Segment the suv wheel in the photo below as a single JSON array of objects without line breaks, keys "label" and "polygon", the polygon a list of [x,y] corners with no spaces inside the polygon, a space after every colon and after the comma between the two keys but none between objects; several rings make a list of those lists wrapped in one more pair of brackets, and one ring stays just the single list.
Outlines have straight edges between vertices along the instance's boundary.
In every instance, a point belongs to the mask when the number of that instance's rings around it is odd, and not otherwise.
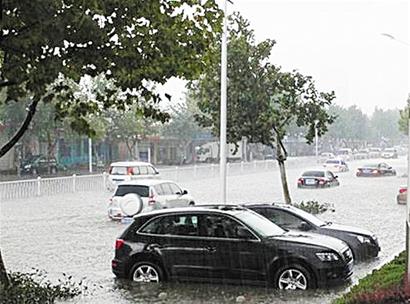
[{"label": "suv wheel", "polygon": [[131,272],[131,280],[135,282],[146,283],[157,283],[162,281],[163,279],[163,274],[162,269],[158,266],[149,262],[140,262],[136,264],[135,264]]},{"label": "suv wheel", "polygon": [[274,280],[274,287],[279,289],[288,290],[305,290],[311,288],[314,284],[313,280],[308,270],[302,266],[295,264],[290,264],[292,265],[287,265],[280,268],[276,273]]}]

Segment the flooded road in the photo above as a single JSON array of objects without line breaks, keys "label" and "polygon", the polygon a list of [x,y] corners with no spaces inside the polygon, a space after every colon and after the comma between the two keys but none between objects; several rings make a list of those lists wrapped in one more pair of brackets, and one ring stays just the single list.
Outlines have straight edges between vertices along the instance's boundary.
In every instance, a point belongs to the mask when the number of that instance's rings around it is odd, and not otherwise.
[{"label": "flooded road", "polygon": [[[277,291],[260,287],[224,286],[213,284],[168,283],[159,285],[143,286],[117,280],[111,272],[110,263],[113,256],[115,239],[124,229],[126,225],[109,221],[106,215],[106,208],[110,192],[91,192],[68,193],[52,196],[1,202],[1,247],[6,266],[14,271],[28,271],[33,267],[45,270],[51,279],[61,278],[63,273],[73,276],[75,280],[83,279],[92,290],[70,301],[70,303],[234,303],[238,296],[244,296],[247,303],[328,303],[345,290],[348,286],[325,290],[293,293]],[[402,159],[386,161],[397,170],[398,177],[366,178],[356,178],[355,168],[367,161],[355,161],[350,163],[350,172],[339,173],[340,187],[327,189],[311,190],[297,189],[296,181],[302,171],[313,166],[292,166],[288,171],[288,179],[293,202],[312,200],[334,204],[335,212],[328,212],[320,216],[324,220],[361,227],[372,231],[378,236],[382,250],[378,259],[356,265],[353,280],[354,282],[404,248],[405,244],[405,216],[406,206],[398,205],[395,200],[399,186],[407,183],[407,179],[400,177],[406,170],[406,160]],[[282,202],[281,186],[278,169],[271,169],[267,171],[228,177],[228,202]],[[196,198],[197,203],[217,203],[219,198],[219,186],[217,177],[180,183]]]}]

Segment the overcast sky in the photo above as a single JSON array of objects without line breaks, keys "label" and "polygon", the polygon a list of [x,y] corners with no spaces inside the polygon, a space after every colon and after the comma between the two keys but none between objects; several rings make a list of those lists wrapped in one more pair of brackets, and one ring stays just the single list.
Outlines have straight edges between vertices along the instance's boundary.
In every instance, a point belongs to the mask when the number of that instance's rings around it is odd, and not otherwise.
[{"label": "overcast sky", "polygon": [[[303,74],[313,76],[319,89],[326,91],[335,90],[337,98],[334,103],[347,106],[355,104],[368,114],[371,114],[376,106],[383,109],[404,108],[410,89],[409,65],[410,47],[404,43],[410,44],[410,8],[409,1],[401,0],[370,1],[356,0],[352,1],[340,0],[325,1],[297,0],[233,0],[234,4],[229,4],[229,12],[238,11],[249,20],[258,42],[268,38],[276,40],[271,59],[271,63],[282,66],[286,70],[298,69]],[[184,90],[184,83],[173,80],[164,88],[173,95],[173,99],[180,99]],[[383,33],[391,34],[400,41],[393,40],[381,35]]]}]

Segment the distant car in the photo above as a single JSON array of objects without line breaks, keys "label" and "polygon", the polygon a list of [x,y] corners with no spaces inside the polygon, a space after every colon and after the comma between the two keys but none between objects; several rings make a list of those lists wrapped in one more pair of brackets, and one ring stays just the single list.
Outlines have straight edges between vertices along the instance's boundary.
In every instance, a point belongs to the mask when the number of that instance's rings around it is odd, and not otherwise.
[{"label": "distant car", "polygon": [[395,176],[396,172],[392,167],[385,163],[370,163],[372,164],[367,164],[357,169],[356,176],[361,177],[370,177],[389,176]]},{"label": "distant car", "polygon": [[43,155],[33,155],[23,161],[21,165],[21,172],[24,174],[31,174],[36,175],[41,173],[45,173],[56,174],[59,169],[62,169],[57,162],[57,161],[54,157],[48,158],[47,156]]},{"label": "distant car", "polygon": [[131,217],[137,214],[163,208],[183,207],[195,204],[193,197],[188,194],[187,190],[184,190],[178,185],[172,181],[156,179],[141,179],[125,182],[118,184],[112,197],[110,198],[108,208],[108,217],[113,220],[120,220],[126,217]]},{"label": "distant car", "polygon": [[158,170],[151,164],[147,162],[131,161],[125,161],[123,162],[115,162],[110,165],[108,173],[109,186],[110,190],[113,190],[117,184],[121,182],[133,180],[141,178],[147,179],[148,178],[158,178],[159,174]]},{"label": "distant car", "polygon": [[325,222],[313,215],[303,210],[287,204],[245,204],[246,207],[264,216],[277,225],[286,230],[293,230],[306,231],[334,237],[346,242],[352,251],[355,261],[357,260],[361,261],[370,258],[376,257],[380,251],[380,247],[376,236],[369,231],[359,228]]},{"label": "distant car", "polygon": [[349,171],[349,170],[348,166],[344,160],[338,159],[328,159],[323,165],[323,167],[327,170],[334,172],[345,172]]},{"label": "distant car", "polygon": [[373,147],[375,148],[370,148],[369,151],[369,158],[380,158],[381,156],[382,149],[380,148]]},{"label": "distant car", "polygon": [[335,186],[339,186],[338,176],[334,175],[331,171],[327,170],[311,170],[309,171],[305,171],[299,179],[297,184],[299,189],[300,188],[323,188]]},{"label": "distant car", "polygon": [[399,193],[397,195],[396,199],[398,204],[407,204],[407,186],[401,186],[399,189]]},{"label": "distant car", "polygon": [[353,157],[352,149],[348,148],[342,148],[337,151],[337,158],[343,159],[344,161],[348,161],[352,159]]},{"label": "distant car", "polygon": [[353,156],[354,156],[354,159],[365,159],[369,158],[369,151],[366,149],[361,149],[356,152],[355,152]]},{"label": "distant car", "polygon": [[323,152],[319,155],[323,158],[330,159],[335,158],[335,155],[333,153],[329,152]]},{"label": "distant car", "polygon": [[392,148],[387,148],[381,153],[381,157],[387,159],[396,159],[398,158],[398,154],[396,149]]}]

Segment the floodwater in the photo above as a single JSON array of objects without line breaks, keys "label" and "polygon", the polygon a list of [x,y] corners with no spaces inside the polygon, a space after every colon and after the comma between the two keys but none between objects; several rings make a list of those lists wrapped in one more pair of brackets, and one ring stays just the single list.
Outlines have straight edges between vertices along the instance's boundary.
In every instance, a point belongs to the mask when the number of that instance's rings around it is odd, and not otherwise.
[{"label": "floodwater", "polygon": [[[33,267],[45,270],[52,281],[62,278],[62,274],[72,275],[75,281],[83,280],[90,289],[81,296],[69,301],[69,303],[204,303],[235,303],[237,296],[245,296],[245,303],[328,303],[347,289],[348,285],[330,289],[305,292],[284,292],[260,287],[211,284],[169,283],[154,285],[142,285],[117,280],[111,272],[110,263],[113,256],[115,239],[125,228],[124,224],[109,221],[106,216],[106,208],[110,192],[90,192],[68,193],[52,196],[1,202],[1,248],[6,267],[14,271],[29,271]],[[296,188],[296,179],[303,170],[313,166],[302,163],[287,170],[292,199],[297,202],[311,200],[334,204],[335,212],[328,212],[320,216],[325,220],[343,224],[361,227],[372,231],[378,236],[382,249],[379,257],[369,262],[356,265],[352,279],[353,283],[405,248],[405,216],[406,206],[396,204],[395,198],[400,185],[406,184],[407,179],[400,176],[406,172],[406,160],[403,158],[386,162],[398,170],[398,177],[366,178],[355,178],[355,169],[366,161],[354,161],[350,163],[350,171],[338,174],[341,186],[329,189],[307,190]],[[279,172],[273,168],[250,174],[230,176],[228,180],[228,202],[282,202]],[[195,197],[198,204],[218,202],[219,196],[218,178],[212,178],[198,180],[190,179],[180,184]]]}]

